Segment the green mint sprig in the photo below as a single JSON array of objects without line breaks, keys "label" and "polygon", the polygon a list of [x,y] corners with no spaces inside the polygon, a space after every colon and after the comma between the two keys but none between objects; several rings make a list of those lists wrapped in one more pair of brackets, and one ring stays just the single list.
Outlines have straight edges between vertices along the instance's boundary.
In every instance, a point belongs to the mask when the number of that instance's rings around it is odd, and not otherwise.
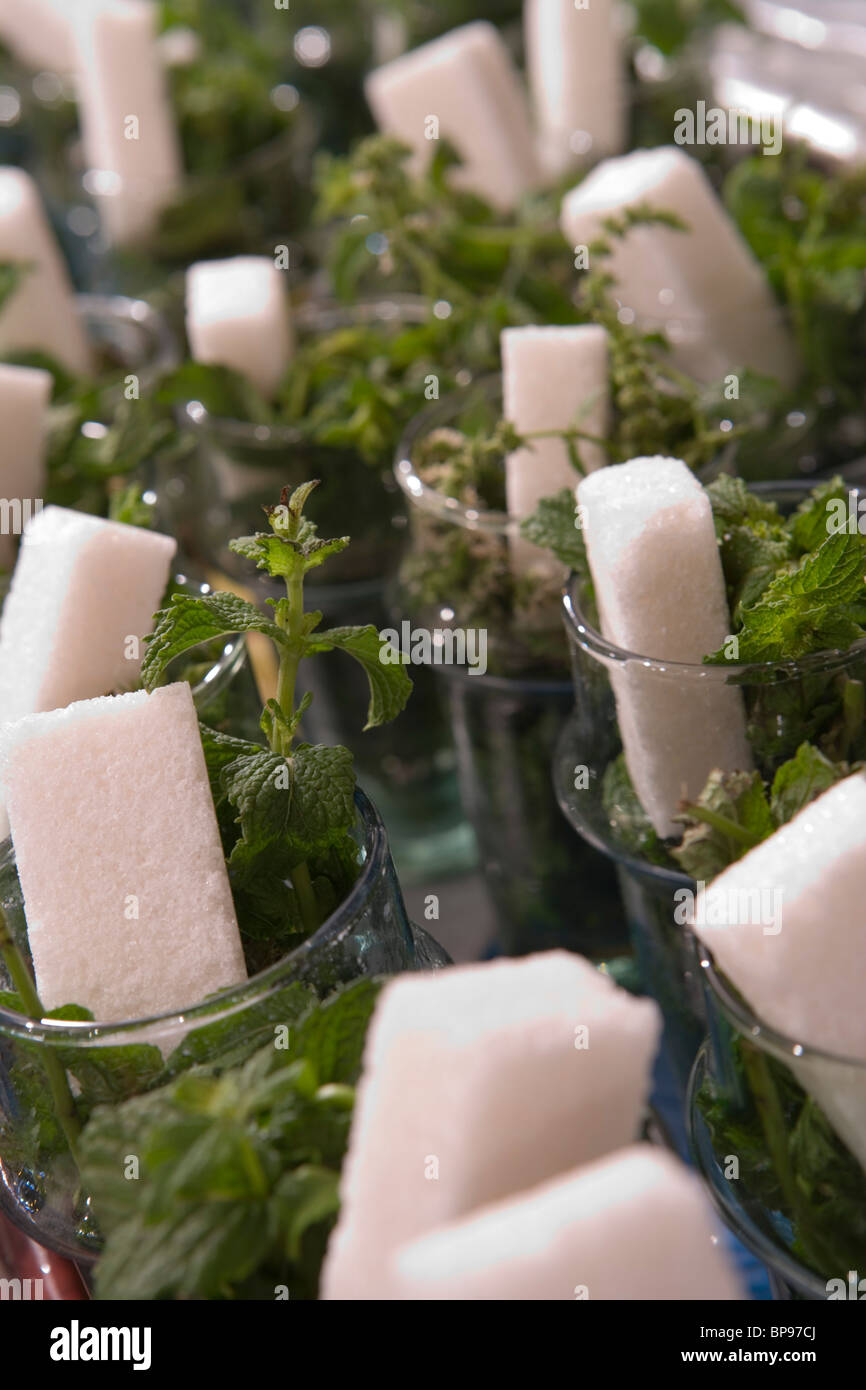
[{"label": "green mint sprig", "polygon": [[[157,614],[142,669],[142,684],[150,691],[160,683],[171,661],[203,642],[253,630],[271,638],[279,658],[276,698],[268,700],[260,722],[268,747],[202,729],[203,743],[241,923],[249,935],[285,941],[288,935],[313,932],[347,892],[357,873],[357,853],[349,832],[355,824],[353,761],[348,749],[297,742],[298,728],[311,696],[298,697],[296,687],[301,660],[339,649],[360,663],[368,677],[370,696],[366,729],[391,721],[404,707],[413,686],[403,666],[380,662],[381,640],[373,625],[319,629],[322,613],[305,611],[304,577],[350,544],[348,536],[323,540],[303,510],[317,482],[307,482],[290,494],[284,488],[279,505],[266,509],[271,530],[232,541],[232,549],[285,585],[285,597],[269,600],[272,616],[233,594],[174,595],[170,604]],[[295,890],[292,898],[285,889],[287,879]]]}]

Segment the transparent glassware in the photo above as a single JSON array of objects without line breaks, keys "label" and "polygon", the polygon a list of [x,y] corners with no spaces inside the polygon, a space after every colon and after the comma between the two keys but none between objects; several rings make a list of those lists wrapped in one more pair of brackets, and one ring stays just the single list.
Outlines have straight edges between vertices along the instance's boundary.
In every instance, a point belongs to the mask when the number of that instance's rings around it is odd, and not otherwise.
[{"label": "transparent glassware", "polygon": [[[282,486],[293,487],[311,478],[320,478],[312,509],[321,536],[351,534],[351,546],[312,574],[305,588],[309,606],[323,612],[322,627],[372,623],[381,631],[394,623],[388,584],[406,540],[405,506],[391,470],[369,465],[355,451],[310,444],[293,425],[262,425],[212,417],[199,402],[190,402],[179,413],[180,427],[193,445],[192,457],[180,467],[174,457],[158,470],[154,484],[164,527],[179,536],[186,552],[233,584],[255,585],[264,597],[277,595],[274,585],[228,549],[229,539],[260,529],[264,522],[262,507],[276,503]],[[401,876],[417,882],[470,869],[476,858],[475,843],[460,806],[453,741],[430,675],[421,669],[412,673],[415,686],[409,707],[394,723],[362,733],[369,696],[363,672],[337,654],[300,666],[301,687],[315,696],[301,727],[309,742],[339,743],[353,749],[358,775],[385,819]],[[429,320],[430,303],[417,297],[399,296],[349,307],[312,302],[298,308],[294,320],[301,338],[361,324],[399,327]]]},{"label": "transparent glassware", "polygon": [[429,483],[418,468],[418,452],[437,430],[482,430],[501,415],[501,383],[498,377],[483,378],[422,412],[409,426],[396,455],[395,473],[410,503],[410,544],[401,569],[396,604],[411,629],[433,634],[474,629],[486,634],[488,670],[483,674],[449,663],[431,665],[455,736],[462,801],[479,843],[482,873],[499,917],[499,946],[509,955],[565,946],[601,962],[616,954],[624,942],[614,873],[593,850],[577,848],[557,807],[549,772],[556,739],[574,701],[559,616],[559,575],[545,576],[522,614],[514,611],[508,554],[518,524],[503,511],[448,495]]},{"label": "transparent glassware", "polygon": [[[604,793],[604,775],[623,750],[613,682],[628,680],[659,700],[666,692],[699,700],[723,685],[742,691],[748,735],[757,769],[770,781],[780,765],[796,754],[809,713],[812,739],[839,737],[847,746],[827,747],[828,754],[843,759],[863,736],[863,714],[855,700],[836,734],[834,721],[845,708],[846,694],[866,679],[866,641],[857,642],[847,651],[826,651],[794,661],[718,666],[662,661],[652,653],[631,653],[606,640],[597,629],[594,605],[582,579],[572,575],[565,590],[564,611],[574,678],[575,708],[557,748],[554,773],[560,805],[578,835],[601,852],[618,871],[632,941],[648,991],[658,999],[667,1023],[667,1039],[682,1079],[704,1032],[705,1016],[692,939],[675,918],[678,890],[695,890],[695,882],[669,859],[664,844],[651,860],[640,846],[625,842],[613,826]],[[809,493],[809,483],[756,484],[753,489],[787,514]]]},{"label": "transparent glassware", "polygon": [[76,296],[77,307],[96,357],[96,366],[127,367],[135,370],[139,378],[139,388],[143,393],[178,362],[176,340],[164,318],[148,301],[127,296],[82,293]]},{"label": "transparent glassware", "polygon": [[[0,1208],[24,1232],[48,1248],[77,1259],[99,1252],[99,1232],[80,1184],[69,1144],[68,1107],[75,1106],[79,1122],[101,1055],[129,1062],[129,1087],[108,1099],[117,1101],[159,1085],[199,1061],[218,1064],[236,1049],[272,1039],[274,1026],[286,1018],[293,988],[302,983],[323,998],[339,986],[363,976],[386,976],[402,971],[440,967],[449,958],[423,930],[412,926],[406,913],[383,822],[363,792],[356,792],[359,877],[346,899],[315,933],[282,960],[240,985],[176,1013],[107,1024],[31,1020],[0,1005]],[[26,954],[26,926],[12,843],[7,839],[0,848],[0,905],[16,942]],[[10,989],[9,976],[0,964],[0,989]],[[34,1119],[45,1121],[35,1133]]]},{"label": "transparent glassware", "polygon": [[[863,1168],[866,1107],[866,1060],[830,1054],[785,1036],[763,1023],[717,970],[710,953],[698,945],[699,972],[707,997],[708,1036],[695,1061],[686,1103],[691,1155],[722,1218],[740,1239],[769,1269],[777,1298],[816,1300],[858,1298],[857,1280],[866,1266],[866,1233],[861,1215],[866,1208],[866,1173]],[[853,1133],[859,1156],[839,1136]],[[853,1293],[848,1272],[855,1271]]]}]

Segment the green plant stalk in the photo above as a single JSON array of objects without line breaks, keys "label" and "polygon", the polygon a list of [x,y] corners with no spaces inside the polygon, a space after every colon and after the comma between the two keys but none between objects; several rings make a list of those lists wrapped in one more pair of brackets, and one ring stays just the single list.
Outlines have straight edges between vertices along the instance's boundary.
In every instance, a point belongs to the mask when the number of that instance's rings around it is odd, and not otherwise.
[{"label": "green plant stalk", "polygon": [[[303,644],[304,603],[303,598],[303,567],[299,558],[293,573],[286,576],[287,606],[277,617],[277,622],[290,639],[290,644],[280,646],[277,690],[277,700],[284,713],[290,717],[295,714],[295,688]],[[319,911],[312,885],[308,866],[305,862],[295,866],[290,875],[304,926],[310,934],[321,924]],[[274,719],[269,742],[273,751],[289,758],[293,736]]]},{"label": "green plant stalk", "polygon": [[[58,1119],[73,1157],[77,1159],[77,1144],[81,1128],[65,1069],[50,1047],[39,1049],[38,1056],[46,1075],[55,1105]],[[44,1018],[44,1011],[29,969],[9,930],[4,912],[0,907],[0,951],[14,987],[21,999],[28,1017],[37,1020]]]},{"label": "green plant stalk", "polygon": [[810,1229],[810,1216],[790,1161],[784,1117],[780,1100],[765,1057],[755,1048],[742,1047],[743,1065],[760,1120],[774,1169],[797,1225],[797,1233],[805,1254],[818,1272],[826,1274],[836,1268],[835,1254]]}]

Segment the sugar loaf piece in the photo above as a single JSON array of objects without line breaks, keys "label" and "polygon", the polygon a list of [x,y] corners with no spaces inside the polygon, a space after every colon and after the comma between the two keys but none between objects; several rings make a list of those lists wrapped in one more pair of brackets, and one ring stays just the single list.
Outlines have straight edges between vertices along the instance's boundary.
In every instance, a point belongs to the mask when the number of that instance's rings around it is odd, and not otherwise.
[{"label": "sugar loaf piece", "polygon": [[42,206],[35,183],[27,173],[17,168],[3,167],[0,171],[0,261],[21,266],[21,280],[4,304],[0,316],[0,354],[34,351],[53,357],[73,373],[85,373],[90,365],[90,352],[85,333],[79,318],[68,274]]},{"label": "sugar loaf piece", "polygon": [[673,145],[604,160],[563,200],[561,222],[571,246],[588,246],[604,235],[603,220],[646,204],[654,212],[676,214],[686,230],[657,225],[638,225],[611,242],[613,254],[605,263],[617,281],[617,297],[640,318],[667,330],[680,365],[701,380],[714,381],[747,366],[790,384],[797,375],[798,363],[790,334],[782,323],[764,271],[720,202],[699,162]]},{"label": "sugar loaf piece", "polygon": [[866,1010],[862,1007],[866,985],[866,904],[861,886],[866,834],[866,779],[858,773],[836,784],[800,811],[797,816],[721,873],[697,898],[695,930],[711,951],[717,968],[728,978],[762,1022],[796,1044],[854,1060],[846,1063],[808,1053],[797,1059],[791,1047],[789,1065],[824,1110],[833,1127],[866,1167]]},{"label": "sugar loaf piece", "polygon": [[288,364],[292,349],[292,329],[284,276],[271,259],[257,256],[239,256],[224,260],[200,262],[189,267],[186,278],[186,327],[191,354],[197,361],[229,367],[245,376],[263,396],[273,395]]},{"label": "sugar loaf piece", "polygon": [[91,1010],[97,1022],[130,1019],[190,1006],[216,990],[247,978],[190,686],[183,681],[154,691],[104,697],[26,718],[0,731],[0,776],[7,801],[38,992],[46,1010],[73,1001]]},{"label": "sugar loaf piece", "polygon": [[629,1148],[520,1196],[486,1208],[400,1249],[393,1258],[395,1298],[426,1300],[611,1301],[636,1300],[734,1300],[742,1296],[719,1240],[698,1182],[673,1156],[645,1145]]},{"label": "sugar loaf piece", "polygon": [[517,960],[505,960],[416,977],[404,976],[387,986],[378,1005],[367,1042],[349,1150],[341,1182],[341,1217],[330,1246],[322,1281],[325,1297],[342,1299],[382,1298],[388,1256],[400,1245],[441,1224],[631,1142],[637,1135],[660,1024],[653,1003],[631,998],[581,958],[561,951]]},{"label": "sugar loaf piece", "polygon": [[[709,498],[686,465],[680,460],[655,456],[600,469],[578,483],[578,498],[603,635],[620,648],[658,663],[690,663],[699,667],[705,654],[721,647],[731,629],[725,587]],[[672,819],[681,800],[699,796],[711,771],[718,768],[730,771],[752,767],[741,694],[723,682],[719,668],[679,672],[671,665],[661,672],[634,660],[611,671],[626,762],[636,792],[660,836],[678,835],[682,829]]]},{"label": "sugar loaf piece", "polygon": [[524,92],[504,43],[493,24],[480,20],[456,29],[373,71],[366,80],[366,97],[380,129],[400,139],[416,153],[416,164],[422,168],[436,150],[436,139],[446,137],[456,148],[464,162],[452,177],[502,210],[512,208],[541,178]]}]

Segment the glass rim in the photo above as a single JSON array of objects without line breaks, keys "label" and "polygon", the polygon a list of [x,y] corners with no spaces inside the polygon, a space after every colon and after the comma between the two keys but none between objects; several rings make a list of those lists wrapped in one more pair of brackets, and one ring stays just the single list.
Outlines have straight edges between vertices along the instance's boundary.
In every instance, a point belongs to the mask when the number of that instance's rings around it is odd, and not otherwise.
[{"label": "glass rim", "polygon": [[[177,364],[178,355],[175,337],[165,317],[145,299],[118,294],[99,294],[87,292],[75,294],[75,302],[79,315],[85,322],[85,327],[93,323],[122,323],[142,330],[150,335],[154,351],[139,365],[147,367],[156,377]],[[123,365],[136,366],[131,362]]]},{"label": "glass rim", "polygon": [[[339,328],[360,325],[423,324],[431,318],[433,311],[430,301],[421,295],[395,294],[362,299],[348,305],[334,298],[311,298],[300,302],[292,308],[291,320],[294,327],[309,332],[329,332]],[[189,400],[175,406],[175,417],[178,427],[196,434],[214,433],[229,443],[251,448],[287,447],[309,443],[298,425],[280,422],[269,424],[243,420],[211,413],[199,400]]]},{"label": "glass rim", "polygon": [[397,445],[393,467],[394,475],[404,494],[413,505],[439,519],[468,530],[499,536],[518,535],[520,520],[504,511],[473,508],[443,493],[423,480],[415,468],[412,456],[418,440],[452,418],[466,401],[466,394],[474,390],[492,399],[502,388],[502,372],[490,372],[472,379],[467,385],[418,411],[408,423]]},{"label": "glass rim", "polygon": [[[668,660],[623,648],[603,636],[582,610],[579,593],[585,581],[572,571],[563,589],[563,612],[567,635],[586,653],[606,665],[623,665],[635,663],[659,676],[677,676],[728,683],[732,677],[744,685],[772,674],[775,680],[793,678],[810,673],[835,669],[866,653],[866,637],[858,639],[846,649],[830,648],[801,657],[759,662],[714,664]],[[774,495],[788,490],[802,497],[812,491],[814,484],[805,478],[750,484],[750,490],[773,500]]]},{"label": "glass rim", "polygon": [[764,1045],[781,1060],[814,1061],[831,1064],[866,1073],[866,1058],[851,1057],[796,1040],[761,1020],[748,1004],[737,996],[724,974],[717,968],[711,951],[694,931],[689,931],[697,945],[698,965],[713,995],[728,1019],[742,1035],[757,1045]]},{"label": "glass rim", "polygon": [[[364,835],[365,858],[356,881],[343,901],[310,936],[278,961],[244,981],[190,1006],[163,1013],[112,1022],[33,1019],[0,1005],[0,1036],[35,1043],[92,1048],[155,1040],[164,1032],[183,1030],[184,1036],[199,1026],[221,1021],[261,1002],[293,980],[292,968],[315,952],[338,943],[359,911],[373,884],[382,872],[387,854],[387,834],[379,812],[360,787],[356,786],[354,800]],[[9,863],[14,857],[13,841],[8,837],[0,846],[0,864]]]}]

